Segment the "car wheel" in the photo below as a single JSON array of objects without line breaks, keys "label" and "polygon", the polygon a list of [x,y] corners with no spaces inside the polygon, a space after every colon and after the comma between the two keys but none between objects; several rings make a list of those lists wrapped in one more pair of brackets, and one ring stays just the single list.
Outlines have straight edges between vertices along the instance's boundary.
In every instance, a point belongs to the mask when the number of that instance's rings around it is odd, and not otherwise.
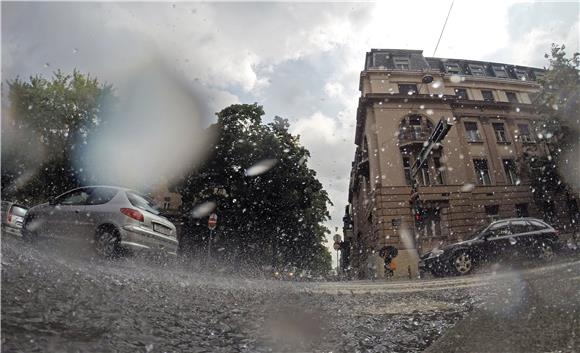
[{"label": "car wheel", "polygon": [[541,243],[538,250],[539,252],[539,256],[540,260],[547,262],[549,262],[553,260],[555,253],[554,255],[554,250],[552,245],[548,243]]},{"label": "car wheel", "polygon": [[453,257],[452,264],[453,268],[458,275],[467,275],[472,271],[474,266],[474,262],[471,256],[468,252],[464,251],[460,251]]},{"label": "car wheel", "polygon": [[95,249],[98,255],[107,258],[113,258],[119,256],[119,245],[120,239],[117,231],[109,228],[105,228],[97,231],[95,242]]}]

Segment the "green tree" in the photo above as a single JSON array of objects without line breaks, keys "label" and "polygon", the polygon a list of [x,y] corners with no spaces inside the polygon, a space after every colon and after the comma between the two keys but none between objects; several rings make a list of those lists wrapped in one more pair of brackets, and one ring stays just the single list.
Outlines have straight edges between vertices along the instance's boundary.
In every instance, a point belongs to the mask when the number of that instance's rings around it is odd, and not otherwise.
[{"label": "green tree", "polygon": [[[92,131],[103,123],[103,117],[115,101],[112,85],[98,83],[96,78],[81,73],[75,70],[71,76],[59,71],[55,72],[51,80],[38,76],[30,77],[29,81],[24,81],[19,78],[7,82],[8,86],[9,113],[10,127],[3,123],[3,134],[8,130],[20,138],[7,144],[3,135],[2,158],[2,187],[7,196],[25,199],[30,203],[46,200],[50,196],[63,192],[81,183],[78,171],[73,168],[76,152],[86,143]],[[14,184],[23,176],[27,176],[16,188]],[[32,153],[39,158],[31,160]]]},{"label": "green tree", "polygon": [[[184,212],[188,215],[201,204],[215,202],[219,219],[218,238],[216,248],[221,249],[220,256],[236,264],[269,265],[276,267],[290,266],[324,272],[330,269],[330,255],[324,246],[326,229],[320,224],[329,218],[327,205],[330,201],[320,182],[316,178],[316,173],[305,163],[310,154],[299,142],[299,137],[290,134],[288,121],[277,116],[271,124],[265,124],[261,121],[264,114],[262,107],[256,104],[241,104],[228,107],[217,113],[218,122],[208,129],[216,131],[219,136],[212,155],[205,164],[190,173],[177,188],[182,196]],[[188,236],[195,248],[204,247],[207,235],[206,219],[198,220],[189,216]]]},{"label": "green tree", "polygon": [[[579,92],[580,78],[578,69],[580,64],[580,53],[574,53],[571,57],[567,57],[564,46],[552,45],[550,54],[545,54],[545,58],[549,60],[549,65],[543,78],[538,80],[541,87],[539,92],[534,101],[537,107],[537,112],[543,119],[536,127],[537,137],[541,142],[545,142],[548,149],[548,155],[544,157],[539,157],[535,154],[524,151],[524,172],[529,178],[535,196],[536,202],[541,209],[545,207],[545,202],[550,202],[554,193],[566,191],[568,187],[566,177],[561,173],[562,166],[570,162],[565,154],[571,151],[577,150],[580,133],[578,115],[580,109]],[[577,174],[569,177],[577,178]]]}]

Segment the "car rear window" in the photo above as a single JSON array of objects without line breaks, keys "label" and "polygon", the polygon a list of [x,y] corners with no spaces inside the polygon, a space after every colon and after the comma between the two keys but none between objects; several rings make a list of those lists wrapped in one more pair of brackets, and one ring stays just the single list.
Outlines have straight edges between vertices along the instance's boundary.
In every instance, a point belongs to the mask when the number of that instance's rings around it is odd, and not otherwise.
[{"label": "car rear window", "polygon": [[111,188],[105,187],[97,187],[91,189],[90,194],[86,202],[87,205],[99,205],[104,204],[108,202],[114,198],[118,194],[118,189]]},{"label": "car rear window", "polygon": [[27,208],[22,206],[17,205],[13,205],[11,209],[11,213],[16,216],[24,217],[25,216],[27,212]]},{"label": "car rear window", "polygon": [[133,206],[138,208],[152,213],[158,215],[159,213],[152,199],[143,195],[141,195],[135,192],[130,191],[126,192],[128,198],[130,202]]}]

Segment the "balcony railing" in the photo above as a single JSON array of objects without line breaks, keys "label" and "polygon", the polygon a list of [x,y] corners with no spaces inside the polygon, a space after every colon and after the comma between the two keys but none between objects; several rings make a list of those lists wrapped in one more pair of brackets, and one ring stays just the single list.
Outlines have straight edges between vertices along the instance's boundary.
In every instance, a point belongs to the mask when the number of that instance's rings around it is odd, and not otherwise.
[{"label": "balcony railing", "polygon": [[400,130],[399,135],[399,140],[401,143],[420,142],[422,143],[426,141],[430,136],[432,132],[431,131],[427,129],[415,130],[409,129],[405,129],[407,130]]}]

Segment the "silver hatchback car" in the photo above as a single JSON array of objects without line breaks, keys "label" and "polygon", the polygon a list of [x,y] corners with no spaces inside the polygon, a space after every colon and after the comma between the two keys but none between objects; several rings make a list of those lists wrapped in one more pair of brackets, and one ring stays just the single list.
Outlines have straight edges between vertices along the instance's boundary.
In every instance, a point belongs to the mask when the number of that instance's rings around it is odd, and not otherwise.
[{"label": "silver hatchback car", "polygon": [[178,243],[176,235],[176,227],[168,220],[160,215],[151,199],[132,190],[124,188],[108,186],[89,186],[75,189],[67,192],[45,203],[31,208],[24,218],[22,234],[25,239],[33,240],[43,235],[74,240],[87,240],[94,242],[97,253],[106,257],[111,257],[119,254],[121,249],[137,249],[162,250],[173,254],[177,252]]}]

